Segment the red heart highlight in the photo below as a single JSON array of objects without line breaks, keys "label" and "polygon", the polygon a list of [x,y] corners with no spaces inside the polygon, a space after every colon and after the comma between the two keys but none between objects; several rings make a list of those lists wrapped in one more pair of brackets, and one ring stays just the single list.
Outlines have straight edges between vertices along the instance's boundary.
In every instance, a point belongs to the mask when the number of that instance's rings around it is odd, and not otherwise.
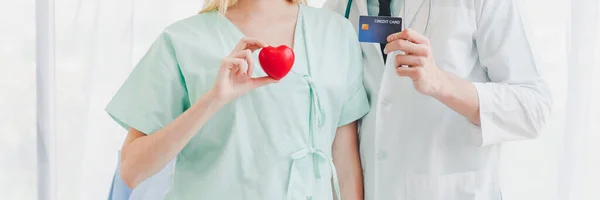
[{"label": "red heart highlight", "polygon": [[293,50],[285,45],[280,46],[276,47],[269,46],[262,49],[259,54],[258,58],[262,68],[268,76],[276,80],[280,80],[287,75],[290,71],[294,63],[295,57]]}]

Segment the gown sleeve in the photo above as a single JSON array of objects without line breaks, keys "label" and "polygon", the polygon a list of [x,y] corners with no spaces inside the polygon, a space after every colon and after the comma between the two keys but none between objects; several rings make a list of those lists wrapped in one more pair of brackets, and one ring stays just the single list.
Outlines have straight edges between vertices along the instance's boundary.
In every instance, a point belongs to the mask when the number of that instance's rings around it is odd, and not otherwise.
[{"label": "gown sleeve", "polygon": [[363,82],[363,64],[362,51],[356,35],[351,23],[345,19],[344,24],[344,31],[349,35],[347,43],[348,44],[347,48],[341,48],[349,50],[345,59],[351,60],[348,63],[348,84],[346,88],[346,95],[343,101],[341,115],[339,120],[338,127],[348,124],[357,120],[364,116],[370,109],[370,108]]},{"label": "gown sleeve", "polygon": [[143,57],[109,103],[106,108],[107,113],[119,124],[126,129],[134,128],[146,134],[151,134],[168,124],[185,111],[189,106],[189,102],[183,76],[178,65],[173,46],[170,39],[166,33],[162,33],[154,42],[148,51]]}]

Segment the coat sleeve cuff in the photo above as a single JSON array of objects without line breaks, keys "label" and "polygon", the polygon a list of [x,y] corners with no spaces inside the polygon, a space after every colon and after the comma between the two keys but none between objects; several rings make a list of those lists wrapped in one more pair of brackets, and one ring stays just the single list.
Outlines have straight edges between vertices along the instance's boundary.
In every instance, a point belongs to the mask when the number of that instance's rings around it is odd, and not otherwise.
[{"label": "coat sleeve cuff", "polygon": [[488,84],[484,83],[474,83],[479,101],[479,107],[480,125],[473,124],[471,129],[480,142],[480,146],[486,146],[496,144],[504,141],[498,131],[493,130],[498,130],[494,122],[494,111],[495,109],[493,100],[495,100],[494,93],[493,85]]}]

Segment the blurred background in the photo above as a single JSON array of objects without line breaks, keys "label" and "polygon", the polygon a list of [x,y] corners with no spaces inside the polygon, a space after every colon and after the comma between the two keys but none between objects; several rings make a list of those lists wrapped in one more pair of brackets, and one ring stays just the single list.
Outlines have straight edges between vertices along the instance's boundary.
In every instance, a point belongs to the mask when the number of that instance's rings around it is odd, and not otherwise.
[{"label": "blurred background", "polygon": [[[54,161],[58,166],[55,172],[58,200],[96,199],[107,199],[110,184],[117,162],[118,152],[126,133],[104,113],[104,107],[155,38],[169,24],[197,13],[202,6],[202,0],[54,0],[55,14],[55,48],[56,61],[54,103],[56,130],[56,157]],[[600,3],[596,0],[519,0],[520,6],[537,61],[544,69],[544,74],[551,84],[555,98],[553,116],[544,134],[536,140],[506,143],[503,147],[501,176],[505,200],[600,200],[600,16]],[[35,0],[0,0],[0,199],[37,199],[36,106],[36,32],[35,23],[36,9]],[[309,0],[308,5],[321,7],[325,0]]]}]

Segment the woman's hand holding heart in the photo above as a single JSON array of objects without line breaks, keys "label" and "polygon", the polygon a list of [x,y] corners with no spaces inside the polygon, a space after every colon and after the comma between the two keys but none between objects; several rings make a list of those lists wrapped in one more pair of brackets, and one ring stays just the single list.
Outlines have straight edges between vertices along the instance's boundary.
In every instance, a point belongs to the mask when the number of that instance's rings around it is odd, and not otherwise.
[{"label": "woman's hand holding heart", "polygon": [[211,92],[214,96],[225,103],[227,103],[243,95],[252,90],[265,85],[278,82],[276,80],[267,76],[255,78],[252,77],[254,62],[252,56],[252,52],[258,49],[263,48],[268,46],[265,42],[254,38],[242,38],[230,55],[223,59],[219,70],[217,76],[215,84],[212,89]]}]

